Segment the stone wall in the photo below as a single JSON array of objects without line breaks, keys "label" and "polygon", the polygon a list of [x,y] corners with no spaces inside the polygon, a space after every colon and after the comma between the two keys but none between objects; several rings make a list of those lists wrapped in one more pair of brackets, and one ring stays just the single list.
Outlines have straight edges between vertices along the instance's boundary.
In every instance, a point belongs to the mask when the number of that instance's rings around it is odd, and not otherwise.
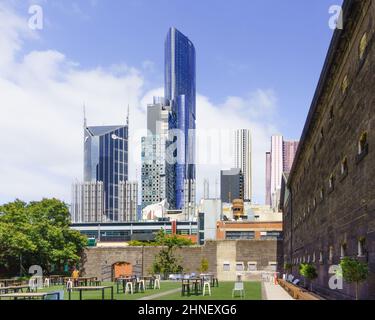
[{"label": "stone wall", "polygon": [[[243,262],[246,267],[248,261],[256,261],[260,270],[269,266],[269,262],[273,262],[278,260],[279,250],[281,242],[273,241],[264,241],[244,240],[242,241],[209,241],[203,246],[184,247],[176,250],[176,255],[180,257],[182,265],[186,273],[198,272],[203,258],[208,259],[209,265],[209,271],[218,275],[219,280],[235,280],[236,270],[235,271],[236,262]],[[143,269],[143,274],[149,274],[153,262],[155,257],[161,249],[160,247],[94,247],[86,249],[82,261],[82,270],[85,275],[96,276],[100,279],[105,280],[111,280],[112,276],[112,266],[119,262],[126,262],[132,264],[135,273],[141,274]],[[230,271],[226,273],[223,269],[223,262],[230,262]]]}]

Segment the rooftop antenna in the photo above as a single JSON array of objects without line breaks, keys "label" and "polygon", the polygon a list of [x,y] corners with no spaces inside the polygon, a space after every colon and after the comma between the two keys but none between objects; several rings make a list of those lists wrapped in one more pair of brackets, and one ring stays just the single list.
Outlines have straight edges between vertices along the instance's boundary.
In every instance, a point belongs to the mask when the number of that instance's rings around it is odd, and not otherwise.
[{"label": "rooftop antenna", "polygon": [[84,122],[84,126],[86,129],[87,125],[86,110],[86,108],[85,103],[83,103],[83,110]]},{"label": "rooftop antenna", "polygon": [[126,124],[129,128],[130,113],[130,107],[128,103],[127,116]]}]

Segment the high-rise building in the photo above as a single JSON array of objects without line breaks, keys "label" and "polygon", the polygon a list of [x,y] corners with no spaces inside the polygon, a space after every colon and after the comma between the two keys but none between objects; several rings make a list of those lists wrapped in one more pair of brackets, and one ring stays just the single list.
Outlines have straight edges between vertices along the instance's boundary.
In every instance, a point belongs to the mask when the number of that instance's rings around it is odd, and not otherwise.
[{"label": "high-rise building", "polygon": [[271,192],[272,206],[274,206],[276,199],[277,190],[280,190],[281,186],[281,181],[283,170],[283,136],[276,135],[271,137]]},{"label": "high-rise building", "polygon": [[166,180],[166,143],[168,135],[168,121],[169,111],[165,106],[161,98],[154,98],[154,104],[148,105],[147,112],[147,120],[148,136],[142,138],[142,192],[142,209],[150,205],[158,203],[166,199],[166,191],[167,187]]},{"label": "high-rise building", "polygon": [[85,125],[84,136],[84,182],[91,182],[102,181],[103,183],[105,210],[105,216],[111,221],[118,221],[119,217],[119,186],[120,182],[128,180],[128,125],[108,126],[92,126],[90,127]]},{"label": "high-rise building", "polygon": [[251,134],[250,130],[246,129],[242,129],[235,132],[235,168],[240,168],[243,175],[244,192],[243,197],[245,202],[251,202],[252,198],[252,147]]},{"label": "high-rise building", "polygon": [[271,137],[271,152],[266,152],[266,200],[265,198],[266,205],[270,205],[277,210],[279,202],[281,186],[282,176],[284,172],[290,172],[293,162],[298,146],[299,141],[284,141],[283,136],[279,135],[275,135]]},{"label": "high-rise building", "polygon": [[137,221],[138,199],[138,182],[121,181],[119,185],[119,215],[118,222],[130,222]]},{"label": "high-rise building", "polygon": [[240,168],[234,168],[229,170],[221,170],[221,201],[225,203],[232,203],[233,200],[238,199],[243,199],[244,195],[244,177]]},{"label": "high-rise building", "polygon": [[104,193],[103,182],[97,182],[92,182],[74,183],[72,187],[72,195],[71,218],[73,223],[94,222],[102,222],[106,220],[104,213]]},{"label": "high-rise building", "polygon": [[265,204],[269,206],[271,206],[271,167],[271,152],[267,152],[266,155],[266,191]]},{"label": "high-rise building", "polygon": [[298,147],[299,141],[284,141],[283,144],[283,171],[289,173],[291,170],[295,156]]},{"label": "high-rise building", "polygon": [[73,184],[72,219],[75,222],[98,222],[111,221],[115,222],[136,220],[137,195],[134,191],[138,189],[135,183],[128,182],[128,131],[129,117],[126,125],[104,126],[87,126],[86,116],[84,122],[84,182]]},{"label": "high-rise building", "polygon": [[[172,26],[168,32],[165,44],[165,101],[170,109],[169,119],[170,139],[168,147],[173,143],[177,146],[172,152],[173,157],[177,159],[177,163],[168,162],[167,167],[167,197],[170,208],[175,209],[182,209],[187,198],[184,196],[185,184],[185,179],[191,183],[195,181],[195,140],[196,118],[196,62],[195,49],[193,43],[183,34]],[[188,202],[195,203],[195,199],[191,198]],[[189,185],[188,189],[190,190],[195,186]],[[195,192],[188,192],[192,197]],[[174,129],[177,129],[179,136]]]}]

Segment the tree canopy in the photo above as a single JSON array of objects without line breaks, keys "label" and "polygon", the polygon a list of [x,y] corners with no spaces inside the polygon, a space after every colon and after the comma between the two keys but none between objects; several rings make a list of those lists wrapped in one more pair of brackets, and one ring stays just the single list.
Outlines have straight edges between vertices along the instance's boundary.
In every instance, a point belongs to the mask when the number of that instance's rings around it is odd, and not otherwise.
[{"label": "tree canopy", "polygon": [[40,265],[46,272],[50,272],[53,265],[60,269],[65,264],[73,265],[79,261],[83,250],[87,243],[87,239],[78,232],[74,230],[70,229],[70,216],[68,208],[66,204],[56,199],[43,199],[42,201],[26,203],[19,200],[0,206],[0,264],[2,272],[12,275],[18,274],[21,266],[27,268],[32,265]]}]

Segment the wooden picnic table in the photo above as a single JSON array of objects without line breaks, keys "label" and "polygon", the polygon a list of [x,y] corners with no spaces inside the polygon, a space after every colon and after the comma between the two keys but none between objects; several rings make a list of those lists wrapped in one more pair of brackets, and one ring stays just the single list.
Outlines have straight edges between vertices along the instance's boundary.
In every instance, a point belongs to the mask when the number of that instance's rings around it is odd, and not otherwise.
[{"label": "wooden picnic table", "polygon": [[11,292],[16,293],[20,292],[19,291],[23,292],[23,289],[27,289],[28,292],[29,290],[29,286],[27,285],[19,285],[21,286],[16,286],[0,287],[0,293],[4,292],[4,294],[7,294]]},{"label": "wooden picnic table", "polygon": [[18,283],[22,282],[18,279],[14,279],[14,278],[12,279],[0,279],[0,283],[3,283],[5,287],[11,286],[12,284],[15,285],[13,284]]},{"label": "wooden picnic table", "polygon": [[45,300],[46,297],[50,295],[56,295],[58,301],[59,299],[60,301],[60,293],[58,292],[45,292],[33,293],[29,292],[25,293],[21,292],[22,293],[19,292],[15,293],[11,293],[0,295],[0,300],[3,298],[10,298],[15,300],[22,299],[29,299],[27,300],[36,299],[40,299]]},{"label": "wooden picnic table", "polygon": [[102,293],[102,300],[104,300],[105,296],[105,289],[110,289],[111,291],[111,300],[114,300],[114,297],[113,286],[85,286],[81,287],[73,287],[72,290],[69,290],[69,300],[71,300],[71,292],[74,291],[78,291],[79,293],[79,300],[82,300],[82,292],[85,291],[101,291]]},{"label": "wooden picnic table", "polygon": [[66,284],[66,282],[70,280],[73,281],[74,285],[77,286],[81,286],[81,284],[84,284],[84,286],[88,286],[90,283],[90,285],[94,283],[95,284],[99,283],[98,282],[97,277],[80,277],[76,278],[70,277],[64,277],[64,284]]}]

